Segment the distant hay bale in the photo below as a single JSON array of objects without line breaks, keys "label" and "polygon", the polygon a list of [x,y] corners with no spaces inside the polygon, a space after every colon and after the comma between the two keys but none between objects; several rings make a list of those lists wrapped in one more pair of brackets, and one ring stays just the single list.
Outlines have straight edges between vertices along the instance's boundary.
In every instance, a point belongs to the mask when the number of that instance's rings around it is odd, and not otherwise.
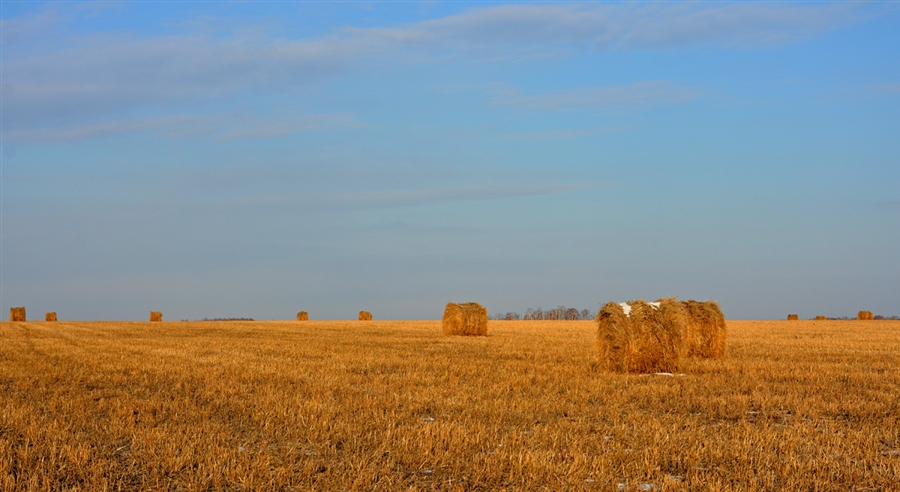
[{"label": "distant hay bale", "polygon": [[486,336],[488,329],[488,310],[479,304],[474,302],[462,303],[451,303],[446,305],[442,320],[442,327],[444,335],[482,336]]},{"label": "distant hay bale", "polygon": [[857,320],[874,320],[873,312],[869,311],[859,311],[858,315],[857,316]]},{"label": "distant hay bale", "polygon": [[26,322],[26,311],[25,307],[10,307],[10,313],[9,322]]},{"label": "distant hay bale", "polygon": [[822,315],[817,315],[815,318],[815,320],[827,320],[827,317]]},{"label": "distant hay bale", "polygon": [[360,311],[359,314],[359,320],[362,321],[369,321],[373,319],[372,317],[372,313],[367,311]]},{"label": "distant hay bale", "polygon": [[305,321],[309,320],[309,317],[308,312],[304,311],[299,311],[301,312],[298,312],[296,317],[297,321]]},{"label": "distant hay bale", "polygon": [[[686,315],[686,325],[683,334],[683,354],[689,357],[696,357],[720,359],[725,355],[727,329],[724,315],[715,301],[709,301],[701,302],[690,300],[681,302]],[[661,300],[659,302],[664,303],[670,300]]]},{"label": "distant hay bale", "polygon": [[151,311],[150,314],[150,321],[153,322],[162,322],[162,312],[156,311]]},{"label": "distant hay bale", "polygon": [[598,333],[597,342],[600,367],[610,372],[631,373],[673,372],[678,370],[683,346],[682,334],[686,331],[687,317],[683,304],[671,300],[666,300],[655,303],[649,303],[642,301],[635,301],[619,304],[611,302],[603,306],[597,315]]},{"label": "distant hay bale", "polygon": [[56,322],[57,320],[57,316],[56,312],[47,312],[45,315],[45,321],[52,322]]},{"label": "distant hay bale", "polygon": [[799,320],[799,315],[797,314],[788,314],[787,319],[788,320]]}]

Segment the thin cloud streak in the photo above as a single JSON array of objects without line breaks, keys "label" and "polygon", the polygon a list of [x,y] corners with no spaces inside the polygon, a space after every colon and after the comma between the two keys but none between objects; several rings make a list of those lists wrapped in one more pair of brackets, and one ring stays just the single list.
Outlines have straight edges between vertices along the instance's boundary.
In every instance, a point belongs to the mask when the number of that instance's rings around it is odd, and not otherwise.
[{"label": "thin cloud streak", "polygon": [[591,183],[557,184],[502,184],[439,188],[419,190],[368,190],[284,196],[272,196],[247,198],[231,202],[244,207],[250,205],[272,205],[298,207],[328,211],[371,210],[375,209],[416,207],[440,203],[494,200],[521,197],[548,195],[612,187],[615,183],[593,182]]},{"label": "thin cloud streak", "polygon": [[279,137],[306,131],[331,130],[365,127],[365,123],[356,120],[352,115],[341,113],[328,114],[302,115],[291,117],[233,117],[198,115],[175,115],[140,118],[125,118],[94,123],[76,124],[52,128],[3,132],[2,137],[3,142],[8,144],[27,143],[63,143],[91,139],[98,139],[120,135],[144,132],[155,132],[174,138],[198,137],[216,141],[227,141]]},{"label": "thin cloud streak", "polygon": [[634,110],[680,103],[699,98],[701,94],[697,90],[679,85],[669,81],[647,81],[615,86],[580,88],[543,95],[525,96],[509,91],[496,95],[494,100],[497,104],[525,109],[559,110],[586,109]]}]

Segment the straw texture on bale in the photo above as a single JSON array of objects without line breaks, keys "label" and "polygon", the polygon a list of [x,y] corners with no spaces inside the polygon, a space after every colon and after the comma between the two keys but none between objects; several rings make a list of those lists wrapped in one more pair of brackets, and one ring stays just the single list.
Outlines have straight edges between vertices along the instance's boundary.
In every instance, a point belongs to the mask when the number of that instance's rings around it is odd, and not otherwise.
[{"label": "straw texture on bale", "polygon": [[797,314],[788,314],[787,319],[788,320],[799,320],[799,315]]},{"label": "straw texture on bale", "polygon": [[479,304],[474,302],[462,303],[451,303],[446,305],[442,320],[442,330],[445,335],[482,336],[486,336],[488,329],[488,310]]},{"label": "straw texture on bale", "polygon": [[[683,333],[684,355],[692,357],[721,359],[725,354],[726,342],[726,325],[725,318],[718,305],[715,301],[709,301],[701,302],[690,300],[681,302],[686,315],[686,325]],[[671,300],[660,300],[661,307]]]},{"label": "straw texture on bale", "polygon": [[45,321],[52,322],[58,321],[57,320],[57,316],[56,312],[47,312],[45,315]]},{"label": "straw texture on bale", "polygon": [[859,320],[874,320],[874,316],[872,312],[868,311],[859,311],[857,318]]},{"label": "straw texture on bale", "polygon": [[26,321],[26,312],[25,307],[10,307],[10,313],[9,322],[22,322]]},{"label": "straw texture on bale", "polygon": [[373,319],[372,317],[372,313],[367,311],[360,311],[359,314],[359,320],[362,321],[368,321]]},{"label": "straw texture on bale", "polygon": [[686,329],[687,317],[683,305],[673,300],[664,300],[656,307],[643,301],[627,302],[631,309],[627,316],[620,304],[611,302],[603,306],[597,315],[598,333],[597,342],[600,367],[608,372],[631,373],[673,372],[678,370],[683,346],[682,335]]},{"label": "straw texture on bale", "polygon": [[815,320],[827,320],[827,317],[822,315],[817,315],[815,318]]},{"label": "straw texture on bale", "polygon": [[304,311],[299,311],[301,312],[298,312],[296,317],[297,321],[305,321],[309,320],[309,317],[308,312]]},{"label": "straw texture on bale", "polygon": [[150,321],[153,322],[161,322],[162,320],[162,312],[156,311],[151,311],[150,314]]}]

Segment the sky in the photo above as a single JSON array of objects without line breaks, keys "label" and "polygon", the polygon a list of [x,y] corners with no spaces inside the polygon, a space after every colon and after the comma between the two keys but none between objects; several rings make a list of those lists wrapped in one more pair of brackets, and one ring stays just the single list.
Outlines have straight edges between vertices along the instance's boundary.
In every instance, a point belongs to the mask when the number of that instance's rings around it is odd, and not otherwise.
[{"label": "sky", "polygon": [[595,311],[609,301],[671,297],[718,301],[728,319],[784,319],[787,314],[853,316],[861,309],[887,316],[900,314],[900,5],[896,2],[255,2],[4,2],[0,8],[0,307],[26,306],[30,320],[55,310],[61,320],[146,320],[151,310],[163,311],[166,320],[230,317],[289,319],[303,309],[314,319],[355,319],[359,310],[370,310],[376,319],[439,319],[447,302],[481,302],[492,314],[562,305]]}]

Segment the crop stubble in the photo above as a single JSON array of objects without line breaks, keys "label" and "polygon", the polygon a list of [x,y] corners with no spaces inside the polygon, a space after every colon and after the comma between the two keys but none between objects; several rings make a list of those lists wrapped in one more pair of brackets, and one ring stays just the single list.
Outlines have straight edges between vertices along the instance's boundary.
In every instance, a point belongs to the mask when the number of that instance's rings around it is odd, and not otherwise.
[{"label": "crop stubble", "polygon": [[489,337],[444,337],[440,321],[374,321],[361,327],[358,322],[312,321],[299,325],[295,322],[81,323],[0,323],[0,490],[208,490],[338,489],[355,490],[617,489],[620,483],[633,490],[650,483],[662,490],[888,490],[900,488],[900,373],[900,321],[728,321],[728,352],[723,360],[685,360],[681,376],[604,374],[596,368],[596,324],[588,321],[492,321]]}]

